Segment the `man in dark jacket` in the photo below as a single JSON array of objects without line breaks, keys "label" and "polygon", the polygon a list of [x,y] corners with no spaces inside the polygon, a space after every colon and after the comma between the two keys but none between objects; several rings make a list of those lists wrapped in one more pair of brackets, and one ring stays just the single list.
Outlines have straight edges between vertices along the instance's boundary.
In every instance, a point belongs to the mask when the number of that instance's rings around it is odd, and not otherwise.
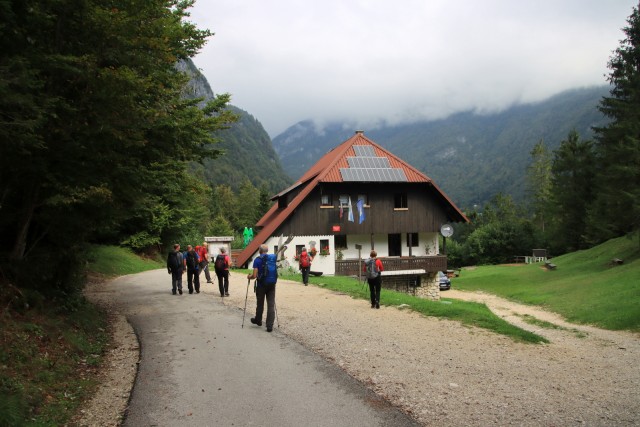
[{"label": "man in dark jacket", "polygon": [[180,244],[174,244],[174,251],[170,252],[167,259],[167,265],[168,271],[172,276],[172,294],[176,295],[178,291],[181,296],[182,294],[182,286],[183,264],[183,256],[180,250]]},{"label": "man in dark jacket", "polygon": [[199,259],[198,255],[191,245],[188,245],[187,248],[186,263],[187,271],[187,275],[189,294],[193,294],[194,288],[196,293],[200,293],[200,287],[198,271],[199,267]]}]

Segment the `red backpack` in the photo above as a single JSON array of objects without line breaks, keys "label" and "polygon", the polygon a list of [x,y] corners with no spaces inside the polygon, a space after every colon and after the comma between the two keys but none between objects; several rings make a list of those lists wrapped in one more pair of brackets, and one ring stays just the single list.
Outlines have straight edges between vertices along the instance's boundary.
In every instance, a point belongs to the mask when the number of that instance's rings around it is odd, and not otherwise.
[{"label": "red backpack", "polygon": [[299,263],[300,267],[301,267],[305,268],[310,266],[310,260],[309,256],[307,252],[305,252],[300,254]]}]

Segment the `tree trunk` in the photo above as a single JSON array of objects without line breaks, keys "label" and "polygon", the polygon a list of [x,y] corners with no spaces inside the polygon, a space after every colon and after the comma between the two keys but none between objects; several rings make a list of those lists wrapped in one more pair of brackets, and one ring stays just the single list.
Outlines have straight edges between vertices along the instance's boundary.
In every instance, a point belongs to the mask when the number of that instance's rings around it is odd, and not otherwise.
[{"label": "tree trunk", "polygon": [[10,254],[10,259],[14,261],[21,261],[24,257],[26,250],[28,234],[35,210],[39,191],[39,186],[31,194],[31,196],[27,202],[28,204],[22,217],[21,222],[18,226],[18,231],[15,242]]}]

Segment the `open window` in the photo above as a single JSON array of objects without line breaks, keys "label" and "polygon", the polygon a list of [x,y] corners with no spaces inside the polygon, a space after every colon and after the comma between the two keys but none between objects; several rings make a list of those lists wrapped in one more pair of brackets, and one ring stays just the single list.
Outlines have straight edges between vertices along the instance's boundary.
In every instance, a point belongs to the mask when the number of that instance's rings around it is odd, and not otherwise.
[{"label": "open window", "polygon": [[407,210],[408,208],[407,198],[407,194],[405,193],[396,193],[394,196],[394,209],[397,210]]},{"label": "open window", "polygon": [[418,247],[419,245],[419,234],[417,233],[407,233],[407,247]]}]

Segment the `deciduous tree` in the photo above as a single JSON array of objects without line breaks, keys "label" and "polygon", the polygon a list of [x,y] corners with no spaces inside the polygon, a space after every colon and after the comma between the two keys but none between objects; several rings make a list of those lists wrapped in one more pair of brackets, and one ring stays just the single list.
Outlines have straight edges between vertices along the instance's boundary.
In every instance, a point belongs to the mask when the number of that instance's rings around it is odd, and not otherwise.
[{"label": "deciduous tree", "polygon": [[[0,240],[4,243],[2,259],[12,258],[3,272],[19,272],[29,257],[42,260],[45,252],[55,263],[69,267],[68,255],[79,249],[78,245],[98,235],[120,240],[155,242],[167,223],[175,220],[174,205],[177,195],[189,195],[181,184],[186,162],[216,155],[213,132],[224,127],[232,118],[225,108],[230,96],[222,94],[201,110],[197,100],[187,100],[182,97],[187,77],[176,69],[176,62],[196,54],[211,34],[186,21],[192,0],[114,1],[0,0],[3,22],[0,29]],[[31,278],[37,284],[44,282],[31,270]],[[43,263],[29,262],[36,268]]]}]

